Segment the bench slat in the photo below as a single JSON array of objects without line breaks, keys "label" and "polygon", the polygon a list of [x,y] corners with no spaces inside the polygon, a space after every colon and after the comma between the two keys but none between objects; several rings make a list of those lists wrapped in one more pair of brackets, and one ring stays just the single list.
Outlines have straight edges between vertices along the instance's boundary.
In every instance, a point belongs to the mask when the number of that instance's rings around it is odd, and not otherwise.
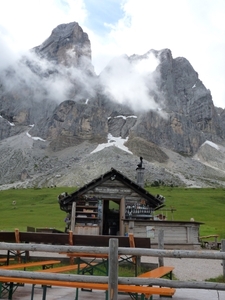
[{"label": "bench slat", "polygon": [[[89,268],[90,266],[91,265],[87,265],[86,263],[85,263],[78,265],[79,264],[74,265],[70,265],[57,267],[49,268],[51,269],[38,270],[38,272],[51,273],[57,273],[64,272],[72,270],[77,270],[78,268],[78,266],[82,269],[88,266]],[[91,266],[93,266],[96,264],[94,263],[92,263]]]},{"label": "bench slat", "polygon": [[8,258],[10,259],[4,258],[0,258],[0,262],[7,262],[7,260],[11,261],[15,259],[13,258]]},{"label": "bench slat", "polygon": [[[108,284],[86,283],[82,282],[78,282],[58,281],[52,280],[34,279],[26,278],[4,277],[0,277],[0,282],[10,282],[21,283],[34,284],[38,284],[46,286],[60,286],[67,287],[82,288],[91,289],[104,290],[108,290]],[[118,291],[120,292],[131,293],[139,293],[149,295],[154,295],[152,294],[171,296],[175,293],[176,290],[172,288],[160,287],[145,286],[123,285],[118,285]]]},{"label": "bench slat", "polygon": [[144,278],[160,278],[170,273],[174,270],[174,267],[164,266],[160,267],[159,267],[150,271],[143,273],[137,276],[137,277]]},{"label": "bench slat", "polygon": [[13,264],[5,266],[0,266],[1,269],[14,269],[30,267],[41,266],[56,264],[61,263],[61,261],[59,260],[47,260],[49,261],[45,260],[47,261],[43,261],[31,262],[25,263]]}]

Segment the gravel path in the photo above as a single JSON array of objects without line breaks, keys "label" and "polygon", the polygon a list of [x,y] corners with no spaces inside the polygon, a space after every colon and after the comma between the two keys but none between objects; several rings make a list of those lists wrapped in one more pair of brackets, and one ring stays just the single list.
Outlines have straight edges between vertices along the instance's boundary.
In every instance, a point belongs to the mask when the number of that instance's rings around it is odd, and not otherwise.
[{"label": "gravel path", "polygon": [[[214,278],[219,276],[223,274],[223,272],[222,261],[217,259],[203,259],[185,258],[181,259],[177,258],[164,258],[164,265],[167,266],[174,266],[175,268],[173,273],[178,280],[185,281],[203,281],[210,278]],[[154,263],[158,263],[158,258],[152,257],[143,257],[141,261],[144,262]]]}]

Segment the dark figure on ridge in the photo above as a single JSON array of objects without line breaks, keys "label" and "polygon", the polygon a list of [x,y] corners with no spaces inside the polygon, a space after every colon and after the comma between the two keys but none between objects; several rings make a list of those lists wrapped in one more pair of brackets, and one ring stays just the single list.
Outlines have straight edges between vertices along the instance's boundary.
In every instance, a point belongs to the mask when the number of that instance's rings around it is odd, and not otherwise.
[{"label": "dark figure on ridge", "polygon": [[140,162],[137,166],[138,168],[136,169],[141,168],[142,168],[142,165],[143,157],[140,157]]}]

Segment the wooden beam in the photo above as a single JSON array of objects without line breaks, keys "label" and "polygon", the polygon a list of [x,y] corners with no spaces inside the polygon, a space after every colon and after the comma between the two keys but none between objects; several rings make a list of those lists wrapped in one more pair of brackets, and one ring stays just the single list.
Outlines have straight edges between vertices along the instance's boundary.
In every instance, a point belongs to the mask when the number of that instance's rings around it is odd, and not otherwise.
[{"label": "wooden beam", "polygon": [[[164,230],[160,229],[158,233],[158,248],[160,249],[164,249]],[[158,259],[159,267],[164,266],[164,259],[163,257],[159,257]]]},{"label": "wooden beam", "polygon": [[70,229],[74,234],[75,230],[75,225],[76,211],[76,204],[75,200],[72,204],[71,220],[71,225]]},{"label": "wooden beam", "polygon": [[[225,240],[221,240],[221,251],[224,252],[225,252]],[[222,262],[223,268],[223,275],[225,278],[225,258]]]},{"label": "wooden beam", "polygon": [[118,290],[118,239],[113,238],[115,239],[109,239],[109,272],[108,285],[108,289],[109,299],[112,300],[117,300]]},{"label": "wooden beam", "polygon": [[121,236],[124,236],[124,224],[123,220],[125,217],[125,198],[123,197],[120,202],[120,217],[119,221],[120,233]]},{"label": "wooden beam", "polygon": [[[69,245],[73,245],[73,231],[70,230],[69,233]],[[70,257],[70,264],[73,265],[74,263],[74,258],[72,257]]]},{"label": "wooden beam", "polygon": [[[15,229],[15,239],[16,243],[20,243],[19,229]],[[20,264],[21,262],[21,254],[19,250],[17,250],[17,259]]]}]

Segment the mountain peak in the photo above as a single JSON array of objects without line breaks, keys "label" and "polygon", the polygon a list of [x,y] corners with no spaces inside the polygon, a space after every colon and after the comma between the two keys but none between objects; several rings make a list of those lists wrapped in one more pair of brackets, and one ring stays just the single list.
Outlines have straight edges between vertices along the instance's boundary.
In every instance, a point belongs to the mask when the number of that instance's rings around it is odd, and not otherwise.
[{"label": "mountain peak", "polygon": [[45,40],[41,45],[34,48],[35,51],[40,57],[45,58],[51,61],[55,61],[56,63],[64,65],[67,67],[81,67],[84,60],[88,61],[91,65],[91,46],[88,34],[84,32],[77,22],[70,22],[72,23],[58,25],[55,29],[52,30],[50,37]]},{"label": "mountain peak", "polygon": [[[113,167],[133,176],[131,170],[140,156],[145,158],[146,181],[150,184],[158,181],[167,185],[197,185],[224,185],[224,152],[218,162],[216,161],[214,148],[201,146],[206,140],[219,145],[225,145],[225,114],[223,109],[215,109],[210,91],[203,84],[189,61],[183,57],[174,58],[170,49],[156,50],[152,49],[142,55],[122,56],[111,61],[99,76],[95,75],[91,61],[91,43],[87,35],[76,21],[68,24],[62,24],[56,27],[48,38],[39,46],[35,47],[29,56],[17,62],[11,69],[0,74],[0,140],[1,164],[0,184],[15,182],[27,176],[28,182],[23,183],[24,186],[47,186],[51,183],[59,185],[82,185]],[[202,161],[192,159],[197,152],[202,157]],[[94,151],[100,147],[101,151]]]}]

